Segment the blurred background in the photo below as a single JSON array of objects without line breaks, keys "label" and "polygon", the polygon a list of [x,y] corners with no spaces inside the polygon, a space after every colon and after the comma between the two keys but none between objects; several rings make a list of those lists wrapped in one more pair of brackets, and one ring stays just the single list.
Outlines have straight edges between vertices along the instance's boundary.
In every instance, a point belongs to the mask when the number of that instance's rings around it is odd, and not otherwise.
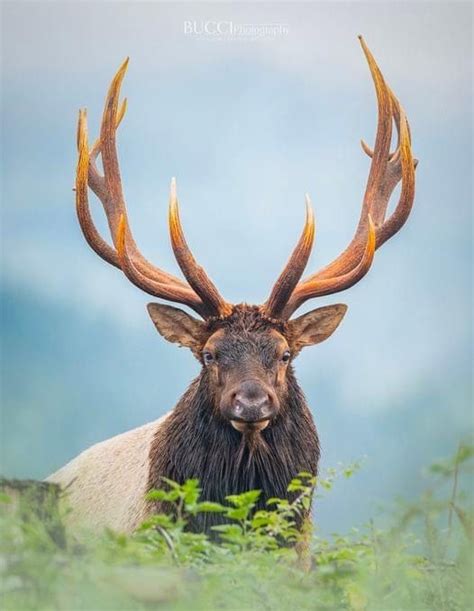
[{"label": "blurred background", "polygon": [[[177,176],[183,222],[191,247],[228,301],[263,302],[290,252],[304,223],[304,192],[311,193],[317,217],[316,247],[308,268],[315,271],[345,248],[357,223],[370,162],[358,145],[361,137],[372,143],[376,124],[375,95],[356,34],[362,33],[411,120],[415,155],[420,159],[415,206],[406,227],[377,253],[371,273],[349,292],[307,304],[307,309],[333,302],[347,302],[350,311],[332,339],[301,354],[295,366],[321,435],[324,468],[364,457],[362,472],[317,505],[317,520],[324,533],[365,521],[396,496],[413,496],[423,487],[423,468],[432,461],[454,451],[459,441],[472,433],[471,345],[472,222],[472,7],[467,3],[166,4],[162,3],[8,2],[2,4],[2,389],[1,472],[9,477],[42,478],[92,444],[158,417],[172,407],[200,368],[192,355],[158,337],[144,307],[150,299],[90,251],[80,232],[74,211],[75,133],[78,107],[88,107],[91,141],[97,132],[108,83],[125,56],[132,58],[122,93],[129,98],[129,109],[120,130],[119,147],[123,179],[133,231],[144,254],[164,269],[177,273],[167,234],[167,200],[170,177]],[[199,34],[206,22],[220,23],[224,35]],[[103,212],[94,200],[94,216],[105,235]],[[229,23],[242,34],[229,36]],[[279,27],[256,30],[262,23]]]}]

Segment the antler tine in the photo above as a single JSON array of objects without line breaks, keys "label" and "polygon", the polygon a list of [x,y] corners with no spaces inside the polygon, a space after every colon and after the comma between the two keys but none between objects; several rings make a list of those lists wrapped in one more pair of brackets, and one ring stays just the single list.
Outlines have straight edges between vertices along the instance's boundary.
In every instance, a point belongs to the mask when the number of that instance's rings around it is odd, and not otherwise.
[{"label": "antler tine", "polygon": [[313,245],[315,233],[315,224],[314,215],[309,195],[306,194],[305,198],[306,204],[306,217],[304,229],[298,242],[285,267],[277,280],[269,297],[262,309],[273,317],[280,316],[303,273],[309,259]]},{"label": "antler tine", "polygon": [[[79,221],[86,239],[95,252],[108,262],[123,270],[126,276],[138,287],[154,296],[188,305],[205,318],[218,315],[225,315],[231,312],[232,306],[224,301],[204,272],[196,263],[185,242],[181,250],[184,261],[178,261],[187,277],[190,273],[193,281],[191,286],[182,280],[152,265],[140,252],[131,234],[121,180],[116,143],[116,132],[125,114],[127,105],[125,100],[119,105],[120,88],[128,65],[128,57],[117,72],[111,84],[107,95],[101,124],[100,137],[89,152],[87,133],[86,111],[80,111],[79,117],[77,141],[79,154],[76,182],[76,204]],[[90,212],[87,192],[88,184],[100,200],[104,209],[115,249],[102,238],[94,225]],[[99,153],[102,159],[103,177],[99,172],[96,162]],[[197,271],[192,275],[193,264]]]},{"label": "antler tine", "polygon": [[[400,105],[398,100],[394,94],[388,86],[390,93],[392,101],[392,112],[397,132],[397,144],[394,152],[390,153],[389,157],[389,161],[393,163],[399,160],[400,154]],[[372,159],[374,152],[363,139],[361,143],[362,148],[367,155]],[[411,134],[410,129],[407,122],[408,128],[408,132],[411,145]],[[415,167],[418,160],[414,159]]]},{"label": "antler tine", "polygon": [[210,279],[202,267],[198,265],[193,255],[186,242],[180,219],[178,199],[176,189],[176,181],[173,177],[170,187],[169,214],[169,226],[171,242],[175,257],[183,273],[190,285],[203,301],[210,304],[223,316],[229,315],[232,310],[232,306],[223,299]]},{"label": "antler tine", "polygon": [[[359,222],[354,236],[350,244],[336,259],[319,271],[297,284],[283,312],[283,317],[288,318],[303,303],[308,299],[341,291],[353,285],[366,274],[372,262],[374,252],[400,229],[408,218],[414,200],[416,160],[412,156],[410,130],[406,116],[398,100],[386,83],[380,70],[365,42],[360,35],[359,40],[365,55],[375,87],[378,107],[378,123],[375,144],[373,150],[362,141],[362,148],[372,159]],[[402,180],[400,199],[391,216],[385,220],[389,200],[396,186]],[[393,122],[395,123],[398,139],[395,151],[390,153]]]},{"label": "antler tine", "polygon": [[[375,142],[371,165],[364,198],[361,215],[361,221],[365,222],[368,213],[370,212],[375,223],[378,224],[380,221],[381,212],[378,207],[373,205],[377,195],[380,186],[384,181],[385,174],[389,158],[392,133],[392,98],[391,93],[375,60],[362,37],[363,36],[359,36],[359,40],[367,60],[375,88],[378,106],[378,122]],[[358,229],[359,233],[361,233],[362,228]]]},{"label": "antler tine", "polygon": [[215,314],[215,310],[202,302],[198,295],[188,288],[179,286],[170,286],[166,284],[155,281],[143,275],[136,266],[128,249],[126,236],[127,230],[127,221],[125,215],[121,215],[116,236],[117,252],[121,268],[128,279],[136,286],[147,293],[156,297],[188,305],[198,313],[205,318]]},{"label": "antler tine", "polygon": [[108,195],[103,202],[112,238],[115,242],[119,222],[122,215],[127,218],[116,146],[116,135],[120,90],[129,62],[128,56],[115,75],[110,86],[105,103],[100,132],[100,150],[104,172],[104,180]]},{"label": "antler tine", "polygon": [[[359,223],[354,238],[346,251],[330,264],[318,273],[318,277],[327,278],[333,276],[341,264],[344,271],[350,268],[350,261],[347,262],[346,254],[352,249],[361,253],[360,238],[365,235],[367,213],[370,213],[376,226],[376,248],[378,248],[404,224],[399,225],[395,232],[391,233],[386,229],[388,221],[384,222],[388,204],[393,191],[402,178],[404,182],[410,182],[408,169],[405,173],[406,181],[403,177],[403,170],[400,158],[403,139],[403,144],[409,148],[411,156],[411,138],[409,125],[404,112],[397,98],[386,83],[374,59],[363,38],[358,36],[368,63],[375,86],[379,111],[379,118],[375,145],[373,150],[362,141],[362,148],[372,159],[371,168],[365,194]],[[411,204],[407,206],[406,201],[408,193],[401,197],[398,205],[397,224],[401,219],[401,211],[406,212],[403,216],[405,222],[408,217],[414,197],[414,187],[410,198]],[[392,118],[395,124],[397,132],[397,146],[393,153],[388,153],[390,144],[385,139],[391,131]],[[418,162],[412,158],[412,172],[414,181],[414,170]],[[385,102],[389,96],[391,112],[387,112],[388,106]],[[395,221],[390,221],[389,228],[395,228]],[[371,180],[375,175],[381,179]]]},{"label": "antler tine", "polygon": [[[97,165],[97,158],[101,152],[101,145],[100,138],[97,138],[90,152],[89,167],[89,175],[88,177],[89,185],[95,194],[101,199],[106,197],[105,186],[105,179],[99,172]],[[116,130],[118,128],[125,115],[127,108],[127,99],[124,98],[119,109],[116,121]]]},{"label": "antler tine", "polygon": [[[126,217],[126,237],[129,249],[136,266],[142,274],[158,282],[171,283],[186,287],[186,283],[170,274],[154,266],[140,252],[131,233],[122,186],[116,144],[116,132],[125,114],[127,106],[125,99],[119,107],[119,100],[121,87],[128,65],[129,60],[127,57],[114,76],[107,95],[101,124],[100,137],[95,143],[90,154],[89,173],[90,185],[101,201],[104,208],[113,242],[115,243],[119,221],[122,214]],[[100,176],[95,161],[100,152],[105,176]]]},{"label": "antler tine", "polygon": [[78,220],[86,240],[94,251],[102,258],[111,264],[120,269],[120,263],[116,251],[101,237],[96,228],[91,217],[88,199],[88,176],[90,159],[89,155],[87,125],[87,115],[86,110],[80,110],[78,122],[77,139],[78,153],[79,151],[76,178],[76,209]]},{"label": "antler tine", "polygon": [[399,201],[392,215],[378,228],[377,235],[377,248],[379,247],[400,230],[406,221],[411,211],[413,204],[415,192],[415,170],[418,162],[413,157],[411,149],[409,125],[404,112],[400,105],[400,157],[402,186]]},{"label": "antler tine", "polygon": [[282,318],[287,319],[295,311],[307,300],[315,296],[322,296],[336,293],[347,289],[354,285],[367,274],[372,264],[376,248],[376,228],[369,213],[367,220],[368,228],[367,240],[362,258],[356,266],[350,271],[334,278],[320,279],[305,282],[298,285],[299,291],[294,291],[283,311]]}]

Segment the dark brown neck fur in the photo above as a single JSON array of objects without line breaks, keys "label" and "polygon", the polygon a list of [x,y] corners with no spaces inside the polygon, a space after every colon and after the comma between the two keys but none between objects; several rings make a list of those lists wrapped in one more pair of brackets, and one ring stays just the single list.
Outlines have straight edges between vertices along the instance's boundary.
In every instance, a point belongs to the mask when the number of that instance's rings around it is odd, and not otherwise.
[{"label": "dark brown neck fur", "polygon": [[[239,493],[252,489],[260,489],[262,493],[258,508],[263,508],[267,499],[271,497],[291,498],[287,491],[288,482],[303,470],[316,475],[320,451],[317,432],[310,412],[292,371],[288,372],[288,390],[286,403],[275,421],[254,440],[245,439],[241,434],[216,416],[204,369],[201,374],[191,385],[155,436],[150,451],[149,489],[163,487],[162,475],[180,483],[190,478],[198,478],[202,488],[202,500],[224,502],[227,495]],[[207,531],[209,527],[222,521],[219,514],[209,513],[197,517],[191,528],[196,531]]]}]

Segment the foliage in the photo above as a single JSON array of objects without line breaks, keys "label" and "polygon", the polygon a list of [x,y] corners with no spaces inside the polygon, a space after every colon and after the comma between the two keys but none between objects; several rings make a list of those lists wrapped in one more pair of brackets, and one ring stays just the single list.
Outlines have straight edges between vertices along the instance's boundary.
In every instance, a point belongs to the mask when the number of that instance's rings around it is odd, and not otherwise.
[{"label": "foliage", "polygon": [[[152,516],[131,537],[107,531],[100,538],[81,536],[80,541],[51,527],[61,523],[62,515],[47,518],[36,510],[32,498],[22,497],[19,508],[7,495],[2,495],[1,572],[2,608],[6,610],[79,610],[134,609],[197,610],[294,609],[374,611],[397,609],[459,611],[472,607],[472,512],[468,511],[469,498],[460,491],[464,473],[468,473],[472,466],[473,447],[463,444],[451,459],[431,465],[428,472],[433,485],[417,502],[402,503],[387,528],[381,529],[373,521],[345,535],[336,534],[328,538],[295,529],[298,519],[310,506],[314,485],[319,492],[329,490],[338,476],[349,477],[359,468],[358,464],[331,470],[317,479],[303,472],[289,484],[294,500],[270,499],[265,510],[254,511],[260,493],[257,489],[227,497],[225,505],[201,500],[198,480],[189,480],[181,485],[165,479],[162,489],[150,491],[148,499],[163,502],[166,511]],[[213,537],[189,532],[187,525],[197,513],[221,513],[226,522],[213,528]],[[295,549],[304,545],[309,544],[311,570],[302,571]],[[47,505],[51,514],[53,503]]]}]

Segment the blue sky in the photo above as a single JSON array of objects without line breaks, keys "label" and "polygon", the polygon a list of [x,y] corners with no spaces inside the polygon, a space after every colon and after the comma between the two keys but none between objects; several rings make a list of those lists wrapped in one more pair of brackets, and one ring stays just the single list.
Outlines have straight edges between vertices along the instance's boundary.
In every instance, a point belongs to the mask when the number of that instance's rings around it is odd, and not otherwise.
[{"label": "blue sky", "polygon": [[[346,302],[350,308],[341,329],[327,342],[300,355],[296,368],[321,433],[325,466],[366,456],[363,473],[320,505],[322,528],[334,528],[367,518],[378,504],[400,494],[413,494],[423,485],[422,466],[454,449],[459,439],[472,431],[471,393],[472,169],[472,6],[467,3],[280,3],[276,4],[9,2],[2,4],[2,334],[2,469],[7,475],[42,477],[94,442],[158,417],[172,406],[199,369],[192,356],[157,337],[144,307],[150,299],[89,251],[77,226],[73,203],[76,109],[88,107],[91,133],[96,133],[109,80],[125,56],[132,58],[123,89],[130,106],[120,130],[119,145],[123,180],[134,233],[144,253],[159,265],[177,273],[165,225],[169,179],[177,175],[183,221],[191,247],[229,301],[263,302],[298,236],[304,217],[304,192],[311,194],[319,227],[309,271],[331,260],[348,242],[357,221],[369,162],[360,149],[359,138],[372,142],[377,114],[372,86],[356,35],[362,32],[411,120],[415,155],[420,159],[414,210],[405,228],[378,252],[371,273],[351,291],[307,305],[307,309],[333,302]],[[287,34],[276,38],[225,40],[184,35],[184,21],[230,21],[234,24],[278,23],[287,26]],[[100,227],[105,230],[100,208],[93,206]]]}]

